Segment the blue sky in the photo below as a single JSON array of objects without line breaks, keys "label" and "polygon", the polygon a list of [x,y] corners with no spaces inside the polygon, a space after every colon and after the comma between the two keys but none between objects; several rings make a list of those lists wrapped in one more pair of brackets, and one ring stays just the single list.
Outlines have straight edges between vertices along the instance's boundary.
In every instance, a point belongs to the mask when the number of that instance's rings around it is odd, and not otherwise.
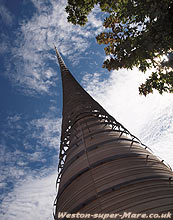
[{"label": "blue sky", "polygon": [[0,178],[0,219],[7,220],[17,220],[21,219],[32,220],[52,219],[53,201],[56,194],[55,183],[57,174],[59,143],[61,123],[62,99],[60,73],[53,46],[54,43],[61,53],[66,64],[76,78],[89,93],[111,114],[129,130],[151,148],[155,154],[164,159],[173,167],[173,150],[172,146],[173,140],[173,97],[169,94],[160,95],[156,92],[146,97],[138,96],[138,87],[147,77],[135,69],[131,71],[124,70],[109,72],[101,67],[105,57],[103,47],[97,44],[95,38],[102,30],[103,15],[99,14],[99,9],[95,8],[89,18],[88,24],[83,28],[67,23],[64,8],[67,1],[61,0],[20,0],[0,0],[0,101],[0,165],[1,169]]}]

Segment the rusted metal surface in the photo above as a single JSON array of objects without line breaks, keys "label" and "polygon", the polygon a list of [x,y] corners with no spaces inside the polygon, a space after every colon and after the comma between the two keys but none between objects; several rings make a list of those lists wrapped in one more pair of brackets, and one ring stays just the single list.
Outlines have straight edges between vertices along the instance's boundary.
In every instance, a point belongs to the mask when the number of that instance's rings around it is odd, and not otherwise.
[{"label": "rusted metal surface", "polygon": [[172,170],[159,159],[144,145],[134,136],[103,109],[77,82],[73,77],[65,65],[57,50],[57,55],[60,65],[62,75],[63,91],[63,114],[61,142],[57,183],[59,186],[58,194],[55,203],[55,219],[58,219],[57,214],[59,212],[78,213],[76,212],[96,214],[97,213],[116,213],[125,211],[149,213],[164,212],[169,210],[173,210],[173,183],[171,178],[173,174]]}]

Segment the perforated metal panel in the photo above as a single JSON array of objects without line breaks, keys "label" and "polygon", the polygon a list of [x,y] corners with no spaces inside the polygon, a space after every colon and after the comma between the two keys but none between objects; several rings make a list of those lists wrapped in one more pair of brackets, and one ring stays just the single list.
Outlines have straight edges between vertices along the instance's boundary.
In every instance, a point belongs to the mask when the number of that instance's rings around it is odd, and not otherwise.
[{"label": "perforated metal panel", "polygon": [[59,187],[58,194],[55,203],[56,208],[55,213],[55,219],[58,219],[58,212],[78,213],[77,212],[94,214],[97,213],[115,213],[127,211],[138,213],[160,213],[173,210],[173,182],[172,180],[173,174],[172,170],[159,159],[152,154],[151,150],[141,143],[139,139],[134,136],[125,128],[104,110],[78,83],[73,77],[65,65],[58,51],[56,51],[60,66],[62,75],[63,91],[63,114],[61,143],[59,159],[59,172],[57,180]]}]

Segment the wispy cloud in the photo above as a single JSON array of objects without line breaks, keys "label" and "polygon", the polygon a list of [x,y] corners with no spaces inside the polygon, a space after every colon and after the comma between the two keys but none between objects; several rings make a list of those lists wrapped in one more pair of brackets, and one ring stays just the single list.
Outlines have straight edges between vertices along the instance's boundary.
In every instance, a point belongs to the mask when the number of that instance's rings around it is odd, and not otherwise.
[{"label": "wispy cloud", "polygon": [[[62,54],[70,58],[72,62],[76,63],[79,62],[79,58],[74,58],[76,57],[90,47],[92,38],[102,29],[101,20],[98,16],[100,10],[95,9],[89,17],[89,21],[86,27],[83,28],[78,26],[73,25],[67,22],[67,16],[65,9],[66,1],[64,0],[55,1],[51,0],[42,2],[35,0],[31,0],[36,9],[36,11],[30,20],[26,20],[21,23],[17,33],[17,37],[15,42],[16,46],[12,48],[12,52],[13,56],[8,68],[9,76],[13,82],[21,87],[28,94],[45,93],[49,94],[51,86],[55,86],[55,82],[57,78],[57,74],[55,70],[55,63],[57,63],[54,50],[53,52],[53,44],[54,42]],[[15,73],[11,74],[12,68]]]},{"label": "wispy cloud", "polygon": [[56,150],[58,145],[59,147],[60,138],[59,140],[60,135],[61,125],[61,119],[54,120],[56,119],[54,118],[48,118],[44,117],[46,118],[41,118],[33,120],[30,123],[31,126],[34,127],[34,131],[32,135],[33,138],[36,138],[42,147],[54,147]]},{"label": "wispy cloud", "polygon": [[[12,27],[13,23],[14,16],[12,14],[6,7],[3,0],[0,0],[0,25],[1,29],[0,36],[0,55],[7,53],[9,49],[10,42],[8,34],[8,30]],[[0,60],[1,65],[3,65],[3,63],[1,63],[4,57],[2,56]]]},{"label": "wispy cloud", "polygon": [[8,38],[5,34],[1,33],[0,35],[0,39],[2,39],[0,43],[0,54],[4,54],[8,49],[8,39],[6,38]]},{"label": "wispy cloud", "polygon": [[13,191],[7,195],[3,201],[2,206],[2,213],[0,213],[0,218],[4,220],[14,220],[18,219],[33,220],[33,219],[42,220],[44,217],[44,220],[49,220],[53,219],[53,202],[55,198],[56,193],[55,188],[55,181],[57,174],[55,170],[45,176],[41,177],[34,177],[29,175],[22,181],[16,185]]},{"label": "wispy cloud", "polygon": [[7,8],[3,5],[2,1],[0,1],[1,5],[0,6],[0,16],[4,24],[9,25],[11,26],[13,22],[13,16]]},{"label": "wispy cloud", "polygon": [[6,118],[6,123],[1,124],[1,128],[0,155],[0,165],[1,169],[0,182],[0,200],[4,200],[7,196],[8,192],[10,197],[10,192],[14,189],[19,186],[18,184],[29,176],[33,178],[37,177],[38,179],[42,176],[48,175],[51,171],[56,169],[58,164],[58,156],[60,133],[61,119],[53,116],[55,115],[49,111],[47,114],[40,117],[36,119],[30,119],[30,120],[22,115],[16,114],[11,115]]}]

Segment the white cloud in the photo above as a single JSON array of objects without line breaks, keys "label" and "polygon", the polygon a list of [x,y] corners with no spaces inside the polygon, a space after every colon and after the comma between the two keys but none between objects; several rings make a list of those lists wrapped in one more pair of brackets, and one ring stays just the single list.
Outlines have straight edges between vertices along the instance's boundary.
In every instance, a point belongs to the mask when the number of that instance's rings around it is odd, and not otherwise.
[{"label": "white cloud", "polygon": [[[6,135],[2,137],[1,141],[3,142],[0,146],[1,149],[0,154],[0,165],[1,167],[0,184],[1,195],[0,196],[1,204],[0,219],[7,220],[11,220],[22,219],[31,220],[35,219],[39,220],[43,219],[48,220],[53,219],[53,204],[56,194],[56,186],[55,184],[57,176],[58,157],[58,153],[60,134],[61,119],[54,117],[53,108],[47,115],[36,119],[23,121],[24,119],[22,115],[12,115],[7,118],[7,123],[4,127],[4,132]],[[14,140],[12,146],[8,143],[10,139]],[[41,167],[37,167],[37,164],[41,164]],[[19,136],[21,139],[18,140]]]},{"label": "white cloud", "polygon": [[0,2],[1,3],[0,8],[0,16],[3,22],[7,25],[12,25],[13,19],[13,17],[9,10]]},{"label": "white cloud", "polygon": [[41,146],[49,147],[53,147],[56,149],[58,148],[60,140],[61,123],[61,119],[56,118],[52,118],[42,117],[44,118],[35,119],[31,121],[30,125],[34,128],[34,133],[33,131],[32,137],[37,139]]},{"label": "white cloud", "polygon": [[1,169],[0,182],[0,189],[1,191],[0,200],[6,198],[8,192],[17,187],[19,182],[24,179],[28,176],[35,176],[40,177],[55,165],[56,168],[58,165],[58,153],[59,147],[61,119],[54,117],[54,113],[52,108],[45,117],[45,115],[39,118],[31,120],[25,119],[28,117],[23,117],[23,115],[15,114],[8,116],[6,122],[1,128],[2,130],[0,145],[0,165]]},{"label": "white cloud", "polygon": [[57,173],[54,169],[54,171],[46,175],[46,176],[34,178],[33,176],[27,176],[26,179],[17,184],[13,191],[6,196],[2,203],[2,212],[0,215],[0,219],[7,220],[15,220],[19,219],[32,220],[34,219],[39,220],[45,219],[43,220],[53,220],[53,202],[55,198],[56,195],[55,182],[57,175]]},{"label": "white cloud", "polygon": [[[106,13],[102,13],[100,14],[101,11],[99,6],[95,6],[95,7],[92,11],[88,16],[89,25],[93,27],[93,29],[94,27],[97,34],[104,30],[103,26],[102,25],[104,20],[105,14]],[[102,18],[100,17],[101,15],[102,17]]]},{"label": "white cloud", "polygon": [[21,116],[19,114],[15,114],[17,115],[8,116],[8,118],[7,118],[9,126],[11,127],[12,124],[15,123],[21,119]]},{"label": "white cloud", "polygon": [[2,35],[0,36],[2,40],[3,38],[4,40],[0,42],[0,54],[4,54],[8,49],[8,43],[6,39],[5,41],[4,37],[5,39],[5,35],[4,34],[0,34]]},{"label": "white cloud", "polygon": [[[89,21],[85,27],[76,26],[67,22],[67,15],[65,11],[66,1],[64,0],[55,1],[51,0],[42,2],[37,0],[32,0],[33,3],[37,10],[30,20],[22,21],[17,37],[16,43],[17,47],[12,48],[13,56],[13,61],[15,65],[16,74],[8,76],[28,93],[49,93],[50,88],[55,85],[55,81],[57,77],[57,73],[52,66],[52,61],[57,63],[55,53],[53,54],[53,44],[54,42],[62,54],[69,57],[73,63],[77,63],[76,57],[90,47],[91,41],[96,34],[101,31],[101,19],[98,17],[99,11],[95,9],[89,17]],[[9,73],[12,68],[12,64],[9,68]]]}]

